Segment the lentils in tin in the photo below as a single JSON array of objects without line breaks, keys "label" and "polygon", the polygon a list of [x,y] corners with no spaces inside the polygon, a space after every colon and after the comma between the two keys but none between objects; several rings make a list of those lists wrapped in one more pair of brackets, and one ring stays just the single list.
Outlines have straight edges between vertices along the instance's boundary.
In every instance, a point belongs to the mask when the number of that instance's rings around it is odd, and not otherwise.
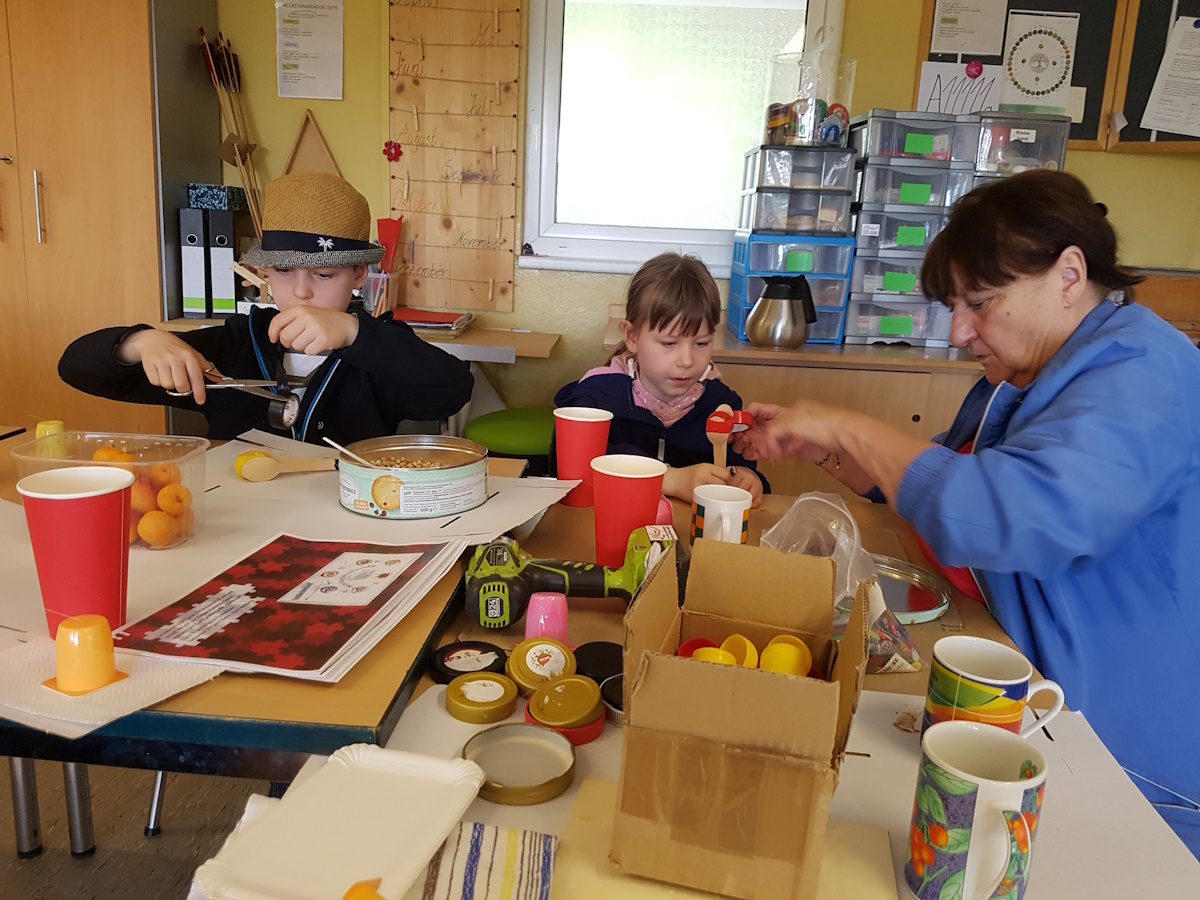
[{"label": "lentils in tin", "polygon": [[425,468],[436,468],[440,466],[438,462],[422,459],[416,459],[399,456],[382,456],[371,460],[375,466],[384,467],[416,469]]}]

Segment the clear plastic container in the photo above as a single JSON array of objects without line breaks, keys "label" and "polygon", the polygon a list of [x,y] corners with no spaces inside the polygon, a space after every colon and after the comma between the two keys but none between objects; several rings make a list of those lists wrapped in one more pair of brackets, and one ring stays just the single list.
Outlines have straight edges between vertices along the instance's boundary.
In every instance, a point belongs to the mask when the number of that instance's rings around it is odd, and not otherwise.
[{"label": "clear plastic container", "polygon": [[916,213],[890,206],[870,208],[864,205],[857,215],[857,247],[868,250],[899,250],[915,252],[923,252],[936,235],[945,225],[944,211]]},{"label": "clear plastic container", "polygon": [[850,140],[859,157],[866,158],[874,157],[916,159],[947,163],[957,162],[973,164],[979,129],[979,117],[957,117],[943,114],[903,112],[876,108],[866,115],[853,119],[850,130]]},{"label": "clear plastic container", "polygon": [[843,342],[850,344],[883,343],[905,343],[916,346],[945,347],[949,345],[951,310],[942,303],[919,297],[911,300],[870,294],[852,294],[847,309]]},{"label": "clear plastic container", "polygon": [[[136,478],[130,494],[132,509],[130,543],[135,546],[167,549],[183,543],[200,528],[205,487],[205,452],[210,442],[202,438],[68,431],[50,435],[17,446],[11,452],[16,461],[18,478],[47,469],[82,465],[108,465],[128,469]],[[147,522],[142,521],[148,513],[154,513]]]},{"label": "clear plastic container", "polygon": [[866,204],[897,204],[935,208],[948,207],[973,188],[974,172],[908,163],[875,164],[869,162],[859,173],[859,199]]},{"label": "clear plastic container", "polygon": [[743,190],[753,190],[760,187],[819,188],[849,191],[853,186],[853,151],[845,149],[800,148],[763,146],[748,152],[745,156]]},{"label": "clear plastic container", "polygon": [[[793,240],[763,241],[753,240],[749,242],[747,258],[744,264],[747,270],[754,272],[845,275],[849,271],[854,247],[849,244],[828,244],[797,239]],[[738,239],[735,237],[735,264],[738,256]]]},{"label": "clear plastic container", "polygon": [[850,289],[854,293],[872,293],[921,294],[920,273],[922,258],[914,255],[902,256],[881,255],[877,256],[856,255],[853,266]]},{"label": "clear plastic container", "polygon": [[819,190],[761,189],[743,194],[738,229],[784,233],[812,233],[845,234],[849,232],[851,195],[847,192],[831,192]]},{"label": "clear plastic container", "polygon": [[975,148],[974,165],[978,171],[1011,174],[1031,169],[1061,170],[1064,166],[1071,121],[1065,116],[1018,114],[990,112],[981,114],[981,124],[978,141]]}]

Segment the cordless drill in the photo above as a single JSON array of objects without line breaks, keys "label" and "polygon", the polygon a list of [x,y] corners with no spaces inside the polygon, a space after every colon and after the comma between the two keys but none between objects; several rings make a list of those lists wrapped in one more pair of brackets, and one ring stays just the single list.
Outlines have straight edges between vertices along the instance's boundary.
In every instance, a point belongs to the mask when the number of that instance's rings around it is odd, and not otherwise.
[{"label": "cordless drill", "polygon": [[466,607],[468,616],[485,628],[501,628],[518,621],[525,615],[530,597],[535,592],[555,592],[577,597],[598,597],[617,596],[629,602],[664,550],[675,538],[673,529],[659,526],[635,529],[629,537],[624,564],[618,568],[603,567],[593,563],[533,558],[510,539],[504,538],[477,547],[468,567],[466,578]]}]

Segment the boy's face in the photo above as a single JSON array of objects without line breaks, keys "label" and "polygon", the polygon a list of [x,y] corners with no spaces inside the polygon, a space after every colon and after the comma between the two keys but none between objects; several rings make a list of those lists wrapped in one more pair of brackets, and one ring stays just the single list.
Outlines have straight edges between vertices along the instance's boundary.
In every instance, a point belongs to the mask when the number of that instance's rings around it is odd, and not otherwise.
[{"label": "boy's face", "polygon": [[297,306],[309,306],[341,311],[345,311],[352,299],[352,291],[363,286],[368,268],[363,265],[316,268],[282,268],[266,267],[262,273],[270,285],[272,297],[281,312]]}]

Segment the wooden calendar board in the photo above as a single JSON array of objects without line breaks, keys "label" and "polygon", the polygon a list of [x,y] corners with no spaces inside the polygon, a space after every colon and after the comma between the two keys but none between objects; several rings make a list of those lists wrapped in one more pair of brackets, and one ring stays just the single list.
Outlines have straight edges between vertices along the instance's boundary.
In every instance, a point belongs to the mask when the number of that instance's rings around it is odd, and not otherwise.
[{"label": "wooden calendar board", "polygon": [[517,166],[518,91],[520,18],[513,0],[507,6],[482,0],[392,0],[390,14],[389,139],[398,143],[404,155],[390,164],[392,215],[405,217],[395,271],[400,275],[396,301],[411,306],[509,311],[513,308]]}]

